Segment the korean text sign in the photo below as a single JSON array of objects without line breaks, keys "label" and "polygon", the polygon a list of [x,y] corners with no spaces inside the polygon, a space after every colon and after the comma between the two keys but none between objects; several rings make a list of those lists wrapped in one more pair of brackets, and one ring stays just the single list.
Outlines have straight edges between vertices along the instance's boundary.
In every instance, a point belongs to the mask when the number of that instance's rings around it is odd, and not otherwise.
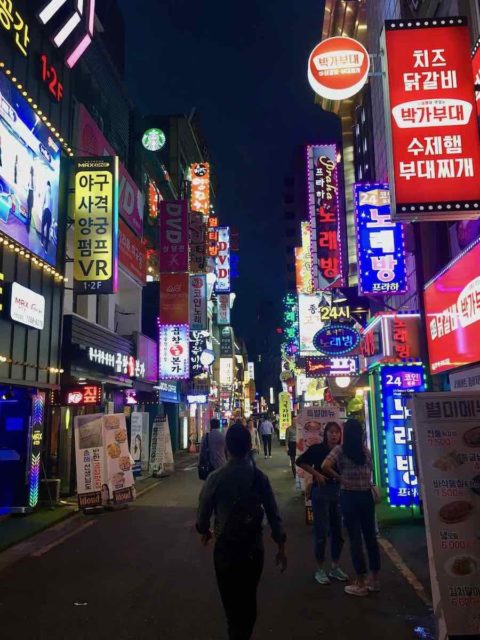
[{"label": "korean text sign", "polygon": [[379,377],[383,431],[383,436],[386,464],[385,472],[387,480],[388,499],[391,506],[408,506],[419,503],[418,480],[414,471],[413,458],[411,413],[407,406],[406,392],[425,392],[424,371],[422,365],[383,365],[379,371]]},{"label": "korean text sign", "polygon": [[130,230],[123,220],[119,220],[119,238],[118,242],[119,248],[119,264],[124,269],[140,284],[144,285],[146,281],[146,258],[145,251],[141,239]]},{"label": "korean text sign", "polygon": [[291,413],[291,395],[287,392],[282,392],[278,394],[279,410],[279,422],[280,438],[283,439],[285,438],[286,429],[290,426],[292,422]]},{"label": "korean text sign", "polygon": [[480,633],[479,601],[480,585],[480,576],[478,564],[480,556],[480,538],[478,534],[479,510],[479,481],[478,471],[480,463],[480,393],[425,393],[414,396],[414,413],[417,457],[419,466],[425,516],[434,610],[440,614],[440,636],[478,638]]},{"label": "korean text sign", "polygon": [[160,206],[159,229],[160,240],[159,249],[159,258],[160,272],[187,272],[189,268],[189,255],[188,251],[189,239],[188,210],[186,201],[161,201]]},{"label": "korean text sign", "polygon": [[204,374],[208,368],[205,368],[201,361],[201,356],[207,347],[207,333],[203,331],[190,331],[190,377],[192,378],[196,376]]},{"label": "korean text sign", "polygon": [[117,292],[118,278],[118,158],[105,156],[100,158],[75,158],[74,257],[74,291],[84,294],[109,294]]},{"label": "korean text sign", "polygon": [[306,159],[309,215],[311,231],[312,265],[314,279],[319,280],[315,283],[317,289],[325,289],[331,286],[339,287],[343,285],[342,228],[343,206],[343,184],[341,154],[340,149],[334,144],[323,145],[307,145],[306,150]]},{"label": "korean text sign", "polygon": [[176,380],[184,380],[189,378],[189,366],[190,362],[189,347],[189,325],[159,325],[159,380],[169,379]]},{"label": "korean text sign", "polygon": [[300,355],[318,355],[318,351],[315,347],[313,341],[314,336],[324,327],[325,323],[322,319],[320,310],[323,297],[319,294],[306,295],[308,294],[299,294],[298,299],[298,317],[299,329],[300,351]]},{"label": "korean text sign", "polygon": [[230,325],[230,298],[229,294],[219,294],[217,297],[217,323],[220,325]]},{"label": "korean text sign", "polygon": [[208,328],[207,309],[207,291],[206,274],[189,275],[189,323],[192,331],[206,330]]},{"label": "korean text sign", "polygon": [[159,316],[161,324],[187,324],[189,321],[189,273],[162,273],[160,276],[160,311]]},{"label": "korean text sign", "polygon": [[191,211],[202,213],[203,215],[208,216],[210,212],[210,167],[209,163],[195,163],[191,165],[191,188],[190,207]]},{"label": "korean text sign", "polygon": [[407,21],[386,21],[385,27],[387,78],[386,86],[389,103],[387,114],[387,129],[391,131],[390,175],[394,176],[394,188],[392,192],[392,216],[399,219],[451,219],[458,217],[478,216],[480,208],[480,149],[469,42],[469,32],[464,18],[451,18],[443,26],[428,20],[426,26],[416,27],[413,20],[408,28]]},{"label": "korean text sign", "polygon": [[480,343],[479,338],[480,316],[480,243],[478,242],[464,254],[457,258],[433,280],[426,285],[424,295],[427,336],[431,372],[435,374],[480,360]]},{"label": "korean text sign", "polygon": [[215,271],[217,279],[215,283],[215,291],[218,293],[229,293],[231,284],[230,279],[230,227],[218,227],[218,240],[217,244],[218,252],[215,261]]},{"label": "korean text sign", "polygon": [[391,220],[390,205],[390,193],[388,184],[358,184],[354,185],[355,197],[355,211],[357,234],[357,249],[359,280],[359,295],[368,294],[385,295],[405,293],[407,289],[407,280],[404,237],[402,224]]}]

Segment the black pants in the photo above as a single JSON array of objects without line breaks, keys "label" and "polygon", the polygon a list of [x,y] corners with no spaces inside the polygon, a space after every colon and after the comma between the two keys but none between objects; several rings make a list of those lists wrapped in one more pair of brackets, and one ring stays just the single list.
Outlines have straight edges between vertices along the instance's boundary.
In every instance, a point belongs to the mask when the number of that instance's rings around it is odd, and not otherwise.
[{"label": "black pants", "polygon": [[289,441],[288,444],[288,454],[291,462],[291,466],[294,479],[295,477],[296,479],[296,463],[295,465],[296,457],[296,450],[297,446],[295,441]]},{"label": "black pants", "polygon": [[271,434],[267,435],[262,434],[262,438],[264,450],[264,456],[271,455],[272,443],[272,436]]},{"label": "black pants", "polygon": [[[52,214],[49,208],[45,208],[42,215],[41,230],[41,241],[44,245],[46,250],[48,251],[50,230],[52,221]],[[44,232],[46,226],[46,234]]]},{"label": "black pants", "polygon": [[368,572],[363,549],[362,536],[366,546],[370,571],[376,573],[380,570],[380,554],[376,535],[375,506],[371,491],[341,491],[341,507],[345,525],[350,541],[350,549],[353,565],[357,575],[362,576]]},{"label": "black pants", "polygon": [[214,559],[217,582],[227,619],[229,640],[250,640],[257,617],[257,589],[263,569],[264,559],[264,549],[256,549],[248,553],[240,553],[236,550],[225,550],[217,543],[214,553]]}]

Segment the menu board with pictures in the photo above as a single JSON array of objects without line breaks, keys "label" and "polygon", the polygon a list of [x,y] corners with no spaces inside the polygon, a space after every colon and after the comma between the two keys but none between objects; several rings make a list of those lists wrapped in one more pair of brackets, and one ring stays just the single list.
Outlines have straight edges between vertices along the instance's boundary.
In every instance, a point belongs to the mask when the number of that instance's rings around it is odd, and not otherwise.
[{"label": "menu board with pictures", "polygon": [[128,438],[126,426],[126,418],[124,414],[114,414],[104,416],[104,424],[107,478],[107,483],[109,487],[111,497],[116,504],[133,500],[132,487],[134,484],[134,480],[132,468],[132,460],[128,445]]},{"label": "menu board with pictures", "polygon": [[443,633],[449,636],[479,637],[480,629],[480,393],[416,393],[413,401],[417,452],[425,517],[434,609],[440,612]]}]

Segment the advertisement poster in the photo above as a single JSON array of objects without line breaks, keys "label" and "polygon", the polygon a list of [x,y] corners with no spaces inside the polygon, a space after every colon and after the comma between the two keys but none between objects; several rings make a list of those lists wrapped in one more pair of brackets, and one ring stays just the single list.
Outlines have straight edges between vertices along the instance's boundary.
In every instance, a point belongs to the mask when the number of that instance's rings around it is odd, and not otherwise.
[{"label": "advertisement poster", "polygon": [[98,507],[107,504],[109,499],[109,490],[106,480],[105,453],[103,435],[103,422],[104,414],[93,414],[89,415],[75,416],[74,421],[76,461],[77,494],[78,502],[80,508]]},{"label": "advertisement poster", "polygon": [[169,474],[174,471],[174,464],[169,425],[168,416],[157,416],[154,421],[152,433],[152,438],[150,452],[150,465],[149,470],[152,475],[160,475]]},{"label": "advertisement poster", "polygon": [[141,285],[145,285],[146,281],[146,259],[145,250],[142,244],[142,240],[132,232],[124,222],[120,219],[119,224],[119,264],[129,275]]},{"label": "advertisement poster", "polygon": [[389,20],[385,22],[385,82],[387,131],[390,139],[389,152],[389,175],[394,177],[392,188],[392,218],[406,220],[446,220],[479,216],[476,210],[480,203],[480,146],[470,48],[470,36],[466,18],[456,18],[441,25],[436,21],[422,20],[421,24],[415,21]]},{"label": "advertisement poster", "polygon": [[61,148],[47,128],[8,78],[0,71],[0,231],[52,266],[56,266],[58,242],[58,202]]},{"label": "advertisement poster", "polygon": [[480,538],[478,534],[480,515],[480,393],[462,393],[431,393],[415,394],[413,403],[417,451],[425,516],[434,609],[440,614],[445,625],[444,633],[450,636],[480,637]]},{"label": "advertisement poster", "polygon": [[480,343],[479,337],[480,314],[480,240],[466,252],[455,259],[425,286],[424,298],[426,319],[426,328],[431,372],[435,374],[469,364],[480,360]]},{"label": "advertisement poster", "polygon": [[132,469],[134,477],[135,476],[141,475],[143,458],[143,421],[144,413],[140,412],[133,412],[130,419],[131,423],[130,449],[133,460],[133,465]]},{"label": "advertisement poster", "polygon": [[74,239],[74,291],[83,294],[107,294],[116,293],[118,288],[118,158],[105,156],[101,158],[75,158]]},{"label": "advertisement poster", "polygon": [[404,232],[402,223],[391,221],[389,184],[384,183],[375,183],[371,184],[354,184],[355,212],[355,218],[357,234],[357,251],[360,295],[370,294],[375,295],[398,294],[407,292],[407,279]]},{"label": "advertisement poster", "polygon": [[160,301],[159,322],[162,324],[188,324],[189,320],[189,273],[160,273]]},{"label": "advertisement poster", "polygon": [[319,351],[315,348],[313,340],[315,335],[326,325],[322,318],[321,311],[322,302],[323,298],[321,294],[314,294],[310,295],[302,294],[298,294],[298,317],[299,329],[300,355],[319,355]]},{"label": "advertisement poster", "polygon": [[279,410],[279,425],[280,439],[285,439],[285,434],[288,427],[291,426],[292,421],[291,416],[291,395],[287,392],[282,392],[278,394]]},{"label": "advertisement poster", "polygon": [[190,334],[188,325],[159,325],[159,379],[185,380],[189,378],[189,365],[190,361],[189,346],[189,336]]},{"label": "advertisement poster", "polygon": [[188,272],[189,264],[189,237],[188,210],[186,201],[161,201],[160,205],[159,228],[159,264],[160,272]]},{"label": "advertisement poster", "polygon": [[[119,163],[119,214],[140,239],[143,231],[144,197],[122,163]],[[84,105],[80,104],[78,108],[77,139],[77,147],[83,156],[116,156],[116,151],[109,143]]]},{"label": "advertisement poster", "polygon": [[208,330],[207,307],[207,288],[206,275],[202,274],[197,275],[190,275],[189,280],[189,319],[190,329],[194,331]]},{"label": "advertisement poster", "polygon": [[103,420],[104,430],[104,443],[106,454],[106,460],[107,482],[110,490],[110,494],[113,504],[119,504],[131,501],[134,499],[133,491],[134,481],[130,451],[129,450],[127,437],[126,419],[124,414],[112,414],[104,416]]}]

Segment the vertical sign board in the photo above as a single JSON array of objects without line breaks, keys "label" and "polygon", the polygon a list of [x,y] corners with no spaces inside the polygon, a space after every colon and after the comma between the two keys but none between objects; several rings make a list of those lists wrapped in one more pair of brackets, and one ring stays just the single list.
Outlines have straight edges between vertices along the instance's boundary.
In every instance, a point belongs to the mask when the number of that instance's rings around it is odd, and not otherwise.
[{"label": "vertical sign board", "polygon": [[402,294],[407,291],[407,276],[403,224],[391,221],[389,184],[375,183],[373,184],[354,184],[355,213],[357,236],[357,249],[359,280],[359,294],[385,295]]},{"label": "vertical sign board", "polygon": [[109,294],[116,293],[118,288],[118,157],[106,157],[99,158],[75,158],[74,255],[74,291],[83,294]]},{"label": "vertical sign board", "polygon": [[479,600],[480,588],[479,560],[480,556],[480,538],[478,534],[479,511],[480,409],[480,393],[433,393],[415,394],[413,403],[416,439],[416,448],[421,480],[432,588],[433,607],[440,620],[438,637],[479,638],[480,634]]},{"label": "vertical sign board", "polygon": [[339,147],[335,144],[322,144],[318,145],[306,145],[306,156],[309,217],[310,218],[312,266],[316,288],[322,290],[331,287],[340,287],[344,285],[344,275],[342,247],[343,193],[343,183],[341,153]]},{"label": "vertical sign board", "polygon": [[309,222],[303,221],[301,223],[301,228],[303,269],[304,293],[313,293],[312,267],[312,258],[311,235],[311,231]]},{"label": "vertical sign board", "polygon": [[189,365],[190,361],[189,352],[189,325],[159,325],[159,380],[185,380],[189,378]]},{"label": "vertical sign board", "polygon": [[193,331],[208,330],[207,319],[207,289],[206,274],[189,275],[189,322],[191,330]]},{"label": "vertical sign board", "polygon": [[442,20],[422,20],[420,28],[415,21],[393,20],[385,23],[386,81],[385,85],[387,132],[391,142],[389,153],[389,174],[395,178],[392,187],[392,215],[393,219],[446,220],[458,218],[477,217],[480,210],[480,146],[469,43],[471,39],[465,18],[449,18]]},{"label": "vertical sign board", "polygon": [[218,325],[230,325],[230,298],[229,294],[219,294],[217,297],[217,321]]},{"label": "vertical sign board", "polygon": [[190,206],[191,211],[202,213],[204,216],[208,216],[210,212],[210,167],[209,163],[195,163],[191,165],[191,183]]},{"label": "vertical sign board", "polygon": [[480,119],[480,39],[478,39],[473,50],[472,55],[472,71],[474,79],[475,88],[475,97],[477,113],[477,119]]},{"label": "vertical sign board", "polygon": [[380,402],[383,428],[383,443],[385,466],[384,471],[387,487],[389,504],[393,507],[419,505],[419,499],[418,480],[414,471],[413,457],[411,413],[407,406],[406,392],[425,392],[425,381],[423,365],[398,364],[381,366],[378,373]]},{"label": "vertical sign board", "polygon": [[205,368],[201,361],[201,355],[207,348],[207,334],[203,331],[190,331],[190,379],[203,374],[209,369]]},{"label": "vertical sign board", "polygon": [[162,201],[160,205],[159,228],[159,266],[160,272],[188,272],[189,266],[189,258],[188,249],[189,239],[188,216],[188,209],[186,201]]},{"label": "vertical sign board", "polygon": [[220,357],[220,370],[219,374],[220,384],[226,386],[232,386],[234,381],[234,361],[232,357]]},{"label": "vertical sign board", "polygon": [[278,394],[279,408],[279,423],[280,439],[285,439],[286,429],[292,424],[291,415],[291,398],[289,392],[282,392]]},{"label": "vertical sign board", "polygon": [[321,294],[306,295],[301,293],[298,297],[298,311],[300,355],[318,355],[319,353],[314,344],[313,340],[316,334],[325,326],[325,322],[322,320],[321,309],[322,298]]},{"label": "vertical sign board", "polygon": [[160,273],[160,307],[159,320],[161,324],[187,324],[189,321],[189,273]]},{"label": "vertical sign board", "polygon": [[234,349],[234,337],[232,327],[228,326],[222,328],[220,334],[220,355],[226,357],[233,357],[235,352]]},{"label": "vertical sign board", "polygon": [[215,285],[215,289],[216,293],[229,293],[231,284],[230,283],[230,227],[218,227],[218,241],[217,245],[218,251],[215,261],[215,271],[217,279]]},{"label": "vertical sign board", "polygon": [[205,217],[200,213],[194,212],[190,212],[189,217],[189,222],[190,258],[190,273],[201,273],[205,271],[207,266],[207,225]]}]

